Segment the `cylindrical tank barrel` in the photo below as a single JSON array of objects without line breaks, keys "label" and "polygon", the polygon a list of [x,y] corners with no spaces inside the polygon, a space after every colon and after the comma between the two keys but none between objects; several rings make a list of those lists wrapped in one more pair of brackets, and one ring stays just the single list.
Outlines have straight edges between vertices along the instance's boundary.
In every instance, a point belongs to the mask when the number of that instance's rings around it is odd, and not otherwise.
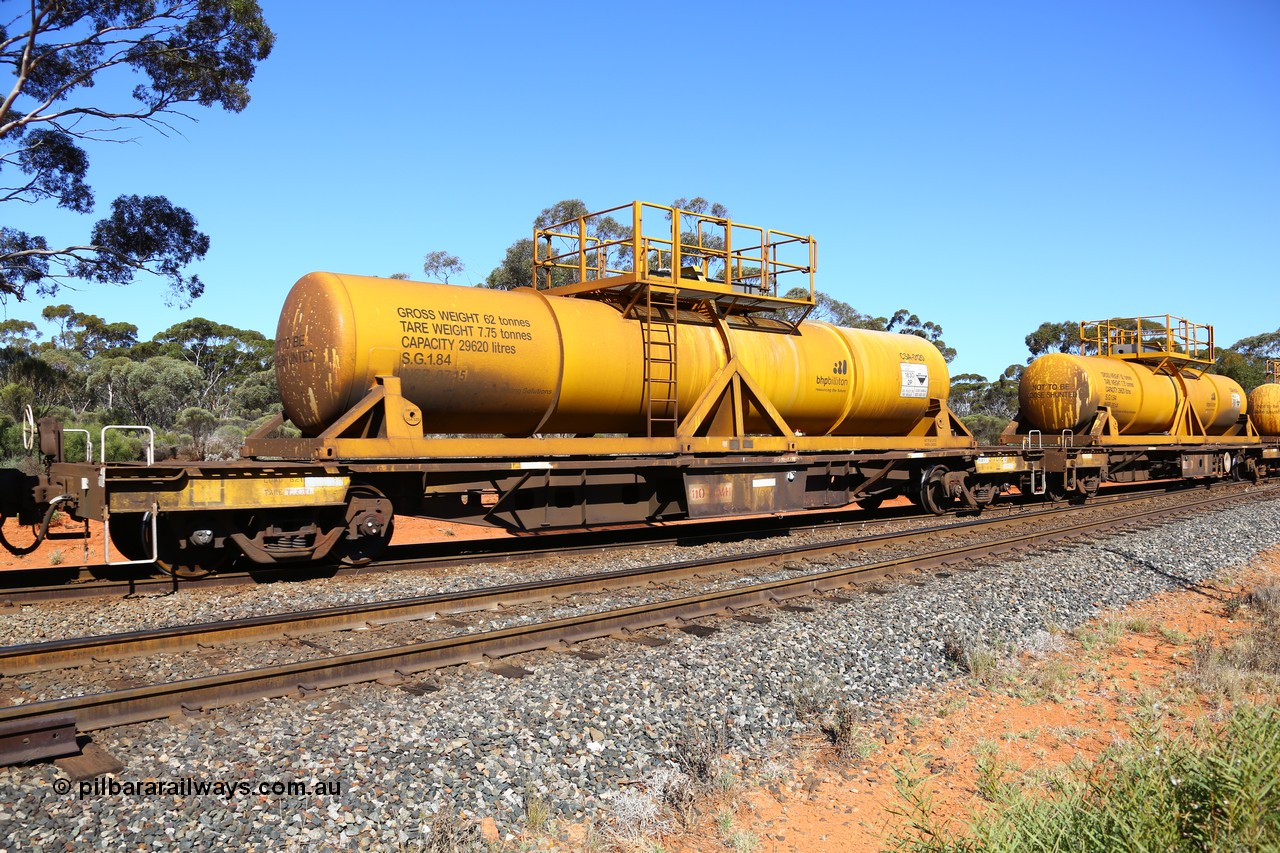
[{"label": "cylindrical tank barrel", "polygon": [[1269,383],[1257,387],[1249,393],[1248,400],[1250,415],[1257,430],[1260,434],[1270,436],[1280,436],[1280,384],[1274,383]]},{"label": "cylindrical tank barrel", "polygon": [[[314,272],[298,281],[286,298],[276,335],[276,369],[285,415],[308,436],[322,432],[365,395],[378,375],[399,375],[402,394],[422,409],[425,431],[432,433],[529,435],[534,432],[580,433],[645,433],[647,418],[644,325],[609,304],[589,299],[547,296],[532,289],[503,291]],[[733,353],[792,429],[813,435],[895,435],[909,429],[927,412],[930,399],[945,399],[949,389],[948,367],[935,346],[915,336],[803,323],[796,334],[734,327],[727,332]],[[729,359],[725,341],[715,326],[681,320],[674,349],[661,345],[662,329],[653,330],[649,344],[651,366],[658,375],[675,367],[679,413],[686,413]],[[764,421],[753,414],[747,431],[761,431]],[[671,385],[649,382],[650,387],[669,392]]]},{"label": "cylindrical tank barrel", "polygon": [[[1088,429],[1101,406],[1106,406],[1117,422],[1122,435],[1162,434],[1171,431],[1183,394],[1178,378],[1142,364],[1108,357],[1050,354],[1037,359],[1024,370],[1019,387],[1019,402],[1025,423],[1044,432],[1081,431]],[[1248,407],[1243,390],[1235,381],[1222,375],[1183,372],[1188,402],[1210,435],[1222,435],[1235,424]]]}]

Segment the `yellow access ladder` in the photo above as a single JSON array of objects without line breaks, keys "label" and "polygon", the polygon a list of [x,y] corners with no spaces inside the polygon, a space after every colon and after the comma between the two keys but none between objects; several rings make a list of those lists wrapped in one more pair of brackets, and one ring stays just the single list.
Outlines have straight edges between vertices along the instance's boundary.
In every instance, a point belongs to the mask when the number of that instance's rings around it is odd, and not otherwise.
[{"label": "yellow access ladder", "polygon": [[644,382],[647,429],[647,437],[674,436],[679,422],[678,387],[678,307],[679,287],[650,286],[645,288],[645,311],[642,326],[644,353]]}]

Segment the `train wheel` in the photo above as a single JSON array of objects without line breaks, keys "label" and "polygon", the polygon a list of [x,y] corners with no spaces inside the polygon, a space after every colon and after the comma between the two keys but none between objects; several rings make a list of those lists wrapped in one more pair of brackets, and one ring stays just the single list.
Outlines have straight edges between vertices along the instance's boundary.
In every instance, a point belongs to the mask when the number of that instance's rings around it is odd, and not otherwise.
[{"label": "train wheel", "polygon": [[1055,479],[1050,475],[1046,475],[1047,479],[1045,497],[1050,501],[1054,503],[1060,503],[1068,499],[1071,492],[1066,486],[1061,477]]},{"label": "train wheel", "polygon": [[1068,495],[1072,504],[1083,504],[1090,498],[1095,497],[1099,489],[1101,480],[1098,476],[1081,476],[1076,478],[1076,484],[1074,490]]},{"label": "train wheel", "polygon": [[945,515],[947,506],[952,502],[946,491],[944,479],[948,473],[948,469],[942,465],[936,465],[924,471],[921,476],[919,489],[920,501],[921,506],[936,515]]},{"label": "train wheel", "polygon": [[[209,517],[198,514],[185,513],[178,516],[162,516],[157,522],[157,565],[164,573],[177,578],[189,580],[203,578],[227,568],[234,561],[235,551],[228,547],[215,547],[217,526]],[[151,553],[150,541],[151,537],[150,514],[146,513],[141,531],[146,555]]]},{"label": "train wheel", "polygon": [[377,557],[385,548],[394,532],[394,516],[392,504],[380,491],[372,486],[356,484],[348,491],[346,516],[347,536],[336,548],[339,560],[343,565],[352,566],[365,565]]},{"label": "train wheel", "polygon": [[109,529],[111,543],[119,554],[129,560],[140,560],[149,559],[151,555],[149,544],[149,529],[145,540],[143,534],[144,519],[149,528],[149,520],[145,513],[123,513],[110,516]]}]

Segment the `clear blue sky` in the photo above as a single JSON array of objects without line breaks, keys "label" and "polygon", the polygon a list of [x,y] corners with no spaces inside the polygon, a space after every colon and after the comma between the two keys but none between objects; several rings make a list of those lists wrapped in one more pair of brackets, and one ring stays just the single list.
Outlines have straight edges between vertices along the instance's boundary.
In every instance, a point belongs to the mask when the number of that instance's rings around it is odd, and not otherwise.
[{"label": "clear blue sky", "polygon": [[[185,312],[164,307],[161,282],[64,292],[55,302],[138,326],[143,339],[185,317],[200,316],[273,335],[280,305],[293,281],[312,270],[420,276],[425,252],[446,249],[468,265],[454,283],[480,282],[543,207],[569,197],[601,210],[636,198],[664,203],[695,194],[725,204],[740,222],[815,235],[820,245],[819,288],[867,313],[888,314],[903,306],[940,325],[959,355],[951,371],[993,375],[1027,355],[1022,338],[1042,322],[1170,313],[1216,326],[1219,345],[1280,326],[1280,2],[1269,0],[1139,0],[1087,2],[588,3],[267,2],[264,10],[279,42],[254,79],[251,106],[239,115],[197,109],[169,138],[139,129],[133,143],[92,148],[90,178],[102,209],[120,192],[163,194],[194,212],[213,247],[199,268],[207,293]],[[22,209],[7,214],[59,243],[83,240],[93,219]],[[5,316],[36,320],[45,302],[9,301]]]}]

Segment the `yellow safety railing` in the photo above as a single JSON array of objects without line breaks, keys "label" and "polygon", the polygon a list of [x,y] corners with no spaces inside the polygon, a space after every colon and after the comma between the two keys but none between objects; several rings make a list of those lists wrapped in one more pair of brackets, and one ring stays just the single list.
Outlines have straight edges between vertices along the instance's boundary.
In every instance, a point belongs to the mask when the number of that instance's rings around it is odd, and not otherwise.
[{"label": "yellow safety railing", "polygon": [[1267,383],[1280,383],[1280,359],[1268,359],[1265,364],[1264,371],[1264,378]]},{"label": "yellow safety railing", "polygon": [[782,299],[785,293],[799,285],[808,295],[783,301],[813,303],[817,257],[816,240],[808,236],[737,223],[721,216],[638,201],[534,230],[533,284],[539,290],[596,281],[606,287],[611,281],[679,284],[691,288],[697,281],[715,286],[712,290]]},{"label": "yellow safety railing", "polygon": [[1099,355],[1134,361],[1171,359],[1190,363],[1213,364],[1214,358],[1213,326],[1191,323],[1185,319],[1166,314],[1131,318],[1119,318],[1080,322],[1080,333],[1083,351],[1091,349]]}]

